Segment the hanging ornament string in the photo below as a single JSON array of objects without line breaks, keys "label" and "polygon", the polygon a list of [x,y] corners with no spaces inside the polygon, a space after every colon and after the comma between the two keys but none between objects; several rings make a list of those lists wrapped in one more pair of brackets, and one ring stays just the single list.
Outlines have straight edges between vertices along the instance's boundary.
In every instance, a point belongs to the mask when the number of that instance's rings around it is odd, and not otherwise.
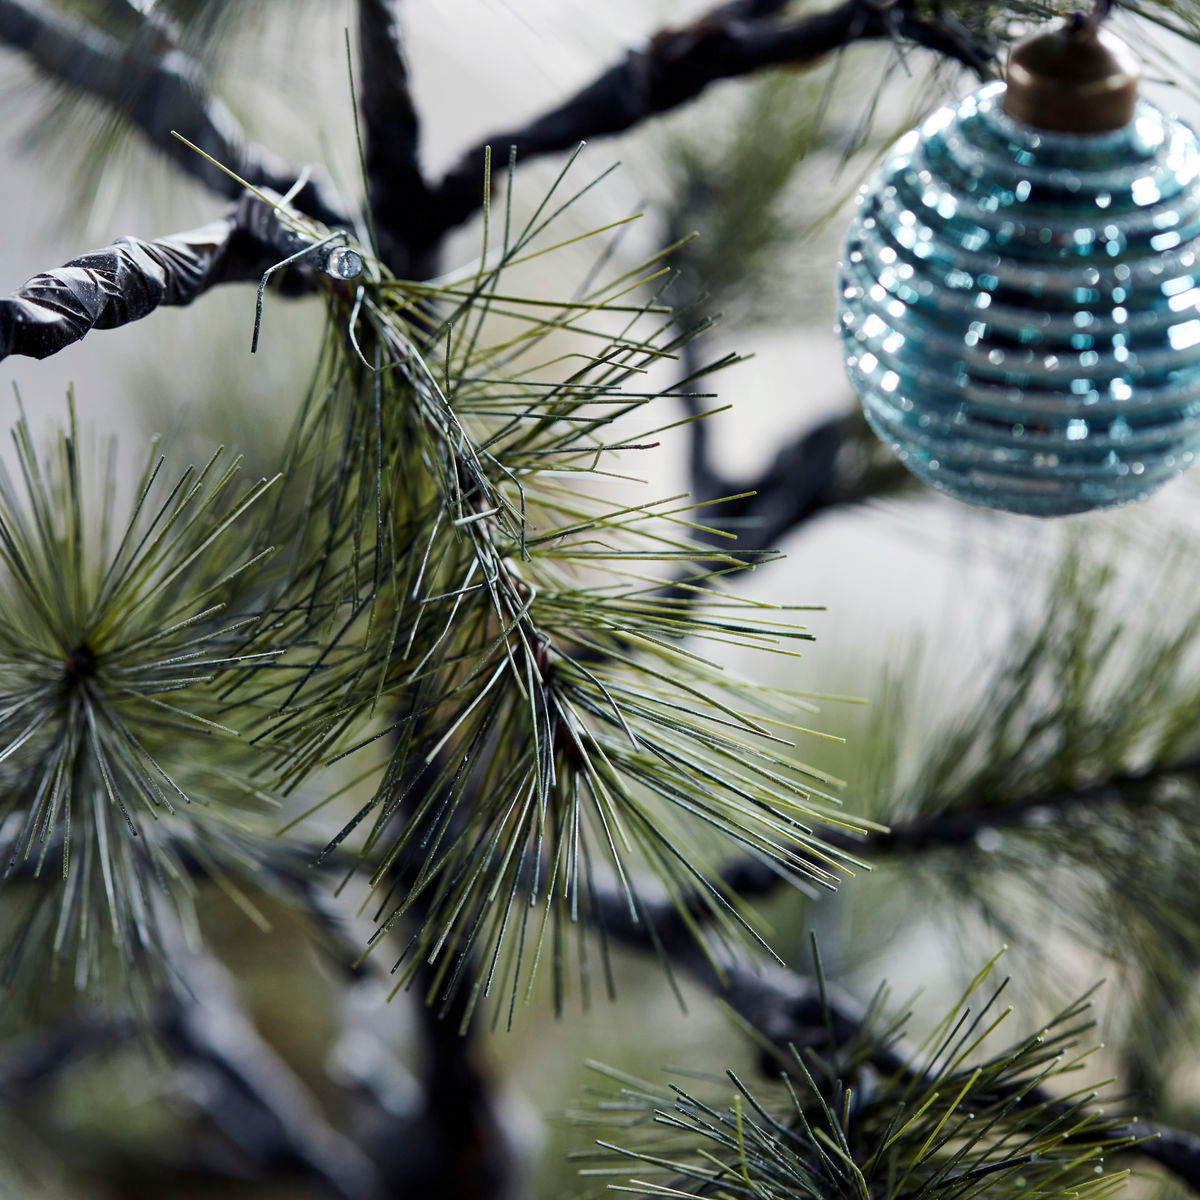
[{"label": "hanging ornament string", "polygon": [[1069,21],[1015,46],[1006,79],[938,111],[897,143],[859,198],[840,273],[839,321],[849,376],[872,426],[912,471],[937,487],[971,503],[1032,515],[1062,515],[1142,499],[1200,455],[1200,142],[1187,126],[1138,97],[1139,62],[1103,24],[1113,5],[1101,3],[1080,23]]}]

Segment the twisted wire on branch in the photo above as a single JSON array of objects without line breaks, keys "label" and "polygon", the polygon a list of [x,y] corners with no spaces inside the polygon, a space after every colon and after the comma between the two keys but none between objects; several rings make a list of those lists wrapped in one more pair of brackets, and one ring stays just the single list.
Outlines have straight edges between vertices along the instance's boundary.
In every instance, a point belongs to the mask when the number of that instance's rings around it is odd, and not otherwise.
[{"label": "twisted wire on branch", "polygon": [[191,231],[149,241],[125,236],[111,246],[84,255],[55,270],[34,276],[17,293],[0,299],[0,359],[13,354],[43,359],[82,339],[92,328],[111,329],[145,317],[162,305],[187,305],[217,283],[255,277],[232,248],[240,229],[232,215]]},{"label": "twisted wire on branch", "polygon": [[[56,269],[34,276],[17,293],[0,298],[0,361],[12,354],[43,359],[82,339],[93,329],[114,329],[149,315],[161,306],[187,306],[217,284],[258,280],[267,269],[293,252],[295,235],[281,228],[268,204],[246,192],[232,214],[191,231],[151,240],[127,236],[106,247],[81,256]],[[306,289],[308,275],[301,266],[288,283],[292,293]]]}]

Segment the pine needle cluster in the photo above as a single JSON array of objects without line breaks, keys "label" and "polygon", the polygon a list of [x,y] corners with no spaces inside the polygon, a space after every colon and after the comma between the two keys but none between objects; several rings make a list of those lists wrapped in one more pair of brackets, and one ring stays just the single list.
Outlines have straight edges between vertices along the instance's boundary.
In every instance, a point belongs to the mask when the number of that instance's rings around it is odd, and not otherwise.
[{"label": "pine needle cluster", "polygon": [[877,996],[868,1025],[833,1065],[814,1052],[765,1046],[776,1072],[772,1081],[753,1089],[730,1071],[727,1085],[661,1087],[594,1064],[606,1081],[575,1119],[621,1129],[618,1142],[598,1141],[600,1151],[576,1157],[605,1164],[581,1169],[583,1175],[612,1179],[610,1189],[643,1196],[765,1200],[909,1200],[1014,1200],[1018,1197],[1107,1197],[1119,1192],[1128,1172],[1109,1170],[1105,1157],[1130,1145],[1115,1121],[1094,1107],[1095,1090],[1070,1084],[1091,1054],[1079,1041],[1090,1028],[1086,999],[1066,1008],[1047,1025],[993,1053],[983,1048],[1011,1011],[997,1003],[1005,984],[983,993],[977,1011],[968,1001],[990,974],[990,965],[972,984],[962,1002],[929,1034],[907,1065],[898,1065],[894,1044],[905,1023],[883,1017],[884,991]]},{"label": "pine needle cluster", "polygon": [[710,531],[689,497],[610,499],[600,483],[632,484],[628,461],[679,422],[670,398],[692,385],[647,386],[656,369],[673,369],[681,339],[657,297],[666,275],[659,257],[604,281],[603,266],[568,300],[525,295],[505,282],[522,264],[625,225],[552,241],[564,213],[587,188],[560,199],[568,168],[527,219],[517,222],[510,185],[501,214],[487,213],[481,256],[472,268],[426,285],[394,279],[364,250],[369,269],[356,284],[330,287],[330,331],[318,380],[300,414],[285,467],[293,500],[271,514],[271,533],[292,547],[267,636],[288,646],[288,674],[252,696],[277,710],[258,737],[275,757],[277,785],[285,790],[356,750],[391,749],[378,787],[333,843],[353,842],[369,868],[380,933],[400,924],[408,930],[396,964],[402,986],[427,963],[447,1004],[469,978],[476,998],[502,987],[512,1004],[539,961],[550,957],[561,995],[570,929],[593,915],[597,890],[618,893],[633,919],[644,919],[647,878],[691,919],[705,912],[727,942],[757,939],[739,905],[714,880],[722,856],[739,847],[810,887],[831,888],[854,868],[851,856],[821,842],[818,824],[857,825],[839,812],[835,779],[796,758],[791,739],[819,735],[795,719],[815,703],[740,680],[718,663],[727,644],[783,653],[810,637],[789,609],[739,598],[721,579],[754,564],[695,536]]},{"label": "pine needle cluster", "polygon": [[[711,955],[762,942],[740,901],[719,882],[719,865],[732,850],[752,854],[806,889],[832,889],[856,867],[853,855],[822,840],[819,827],[866,828],[840,812],[836,780],[797,754],[793,739],[830,736],[807,726],[816,698],[771,692],[722,666],[726,646],[790,655],[810,638],[793,609],[740,598],[722,579],[772,556],[741,557],[688,496],[631,497],[630,462],[681,421],[671,401],[695,382],[652,383],[677,372],[682,337],[659,297],[668,277],[659,254],[632,270],[609,269],[610,249],[569,299],[529,295],[507,281],[525,265],[597,237],[619,237],[628,222],[554,240],[565,213],[593,183],[562,197],[569,165],[526,220],[516,215],[510,180],[499,220],[488,207],[478,263],[429,284],[394,279],[363,246],[360,276],[321,275],[330,320],[312,389],[298,410],[274,504],[259,504],[266,482],[231,501],[235,470],[190,473],[162,496],[158,460],[147,465],[128,526],[113,524],[111,498],[93,509],[83,497],[75,424],[43,471],[24,423],[17,436],[27,495],[0,494],[12,599],[5,636],[13,685],[0,752],[13,777],[12,869],[38,878],[52,849],[64,867],[57,910],[37,890],[21,942],[76,956],[80,981],[96,974],[97,920],[110,929],[124,967],[153,946],[156,896],[185,888],[207,813],[311,787],[336,812],[347,788],[314,781],[323,769],[363,751],[376,786],[326,851],[366,869],[379,944],[395,928],[397,986],[417,980],[467,1019],[482,996],[506,994],[509,1012],[547,958],[561,999],[573,954],[586,970],[583,930],[616,903],[637,923],[665,893]],[[332,234],[265,195],[296,242],[324,246]],[[160,838],[148,818],[183,808],[192,819]],[[254,504],[258,513],[240,536],[230,531]]]},{"label": "pine needle cluster", "polygon": [[69,427],[39,456],[24,415],[14,431],[17,477],[0,470],[0,773],[4,781],[0,814],[4,878],[28,886],[7,895],[5,981],[12,982],[25,955],[39,957],[42,971],[65,965],[80,987],[91,985],[111,966],[133,979],[161,964],[160,925],[166,904],[185,904],[193,873],[220,874],[238,859],[238,830],[263,803],[242,767],[230,709],[219,693],[229,676],[263,667],[274,655],[240,650],[248,618],[231,616],[226,605],[240,578],[264,556],[246,552],[237,535],[246,513],[271,485],[266,480],[239,491],[237,461],[221,466],[220,454],[171,483],[156,447],[147,459],[127,518],[119,519],[116,446],[109,442],[105,474],[95,487],[80,449],[72,399]]},{"label": "pine needle cluster", "polygon": [[[1181,1031],[1200,964],[1200,922],[1194,901],[1200,842],[1194,815],[1200,796],[1200,681],[1194,647],[1200,615],[1191,601],[1195,577],[1183,540],[1149,538],[1139,525],[1139,544],[1083,542],[1067,552],[1045,594],[1012,633],[1004,661],[979,683],[977,699],[932,728],[920,725],[921,704],[903,682],[867,737],[878,768],[854,780],[872,816],[893,827],[894,841],[881,841],[879,885],[902,889],[899,911],[932,913],[940,924],[977,936],[980,922],[1019,951],[1039,989],[1067,978],[1061,947],[1080,947],[1083,961],[1113,963],[1130,1003],[1124,1078],[1137,1089],[1169,1069],[1163,1044]],[[1144,605],[1146,595],[1159,599],[1153,611]]]}]

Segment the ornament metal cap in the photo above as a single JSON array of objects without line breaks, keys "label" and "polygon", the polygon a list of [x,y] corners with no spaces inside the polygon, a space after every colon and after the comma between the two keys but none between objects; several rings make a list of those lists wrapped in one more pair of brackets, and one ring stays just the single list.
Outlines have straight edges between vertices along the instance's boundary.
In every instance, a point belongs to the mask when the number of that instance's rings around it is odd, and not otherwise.
[{"label": "ornament metal cap", "polygon": [[1042,130],[1079,134],[1098,134],[1121,129],[1132,120],[1136,108],[1141,67],[1136,54],[1123,42],[1102,27],[1097,15],[1079,17],[1056,29],[1034,35],[1013,47],[1008,64],[1004,112],[1018,123]]}]

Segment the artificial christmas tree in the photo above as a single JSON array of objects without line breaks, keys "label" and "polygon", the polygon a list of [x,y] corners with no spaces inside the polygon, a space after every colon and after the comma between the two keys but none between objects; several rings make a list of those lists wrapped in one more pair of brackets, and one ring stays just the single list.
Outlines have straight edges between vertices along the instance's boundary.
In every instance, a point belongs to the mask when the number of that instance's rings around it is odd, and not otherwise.
[{"label": "artificial christmas tree", "polygon": [[[1101,562],[1092,526],[1053,548],[1036,604],[989,653],[980,698],[939,715],[912,670],[865,663],[869,718],[809,660],[811,598],[783,583],[782,541],[803,569],[814,516],[918,526],[935,510],[848,407],[788,438],[780,429],[798,380],[774,380],[762,432],[774,460],[742,475],[708,432],[738,395],[737,343],[809,304],[833,350],[833,262],[807,251],[889,136],[876,104],[907,95],[898,79],[870,79],[867,117],[854,104],[866,76],[943,64],[992,78],[1013,39],[1062,13],[1048,4],[736,2],[674,20],[550,111],[485,136],[437,174],[421,141],[423,18],[383,0],[335,6],[0,1],[0,37],[56,100],[51,178],[80,150],[71,192],[100,207],[135,136],[234,207],[181,235],[125,238],[34,277],[0,303],[2,369],[62,352],[80,374],[63,431],[43,438],[29,374],[0,502],[0,771],[4,772],[0,1189],[9,1195],[586,1196],[609,1182],[642,1195],[1006,1197],[1200,1187],[1193,1081],[1172,1068],[1195,1042],[1198,697],[1192,608],[1125,619],[1125,576]],[[325,139],[339,182],[253,145],[215,91],[230,86],[251,121],[279,85],[266,66],[284,40],[336,51],[354,129]],[[135,480],[122,466],[141,430],[99,444],[82,420],[106,340],[129,347],[111,371],[163,368],[182,410]],[[1099,8],[1158,64],[1200,38],[1186,3]],[[1161,597],[1187,593],[1186,533],[1160,524],[1120,550]],[[579,143],[627,131],[645,218],[630,217],[613,173],[586,168]],[[535,1135],[517,1097],[554,1072],[563,1083],[542,1114],[572,1113]],[[246,450],[249,483],[214,449],[185,466],[206,432]],[[878,983],[885,967],[928,982],[928,994],[904,1004]],[[1004,940],[1024,1023],[1006,1016],[994,953]],[[323,142],[290,111],[274,136]],[[154,344],[171,307],[187,348]],[[1076,999],[1106,968],[1116,977],[1100,998]],[[91,133],[88,173],[69,116]],[[604,1059],[598,1091],[583,1078],[587,1058]],[[336,99],[313,107],[336,125]]]}]

